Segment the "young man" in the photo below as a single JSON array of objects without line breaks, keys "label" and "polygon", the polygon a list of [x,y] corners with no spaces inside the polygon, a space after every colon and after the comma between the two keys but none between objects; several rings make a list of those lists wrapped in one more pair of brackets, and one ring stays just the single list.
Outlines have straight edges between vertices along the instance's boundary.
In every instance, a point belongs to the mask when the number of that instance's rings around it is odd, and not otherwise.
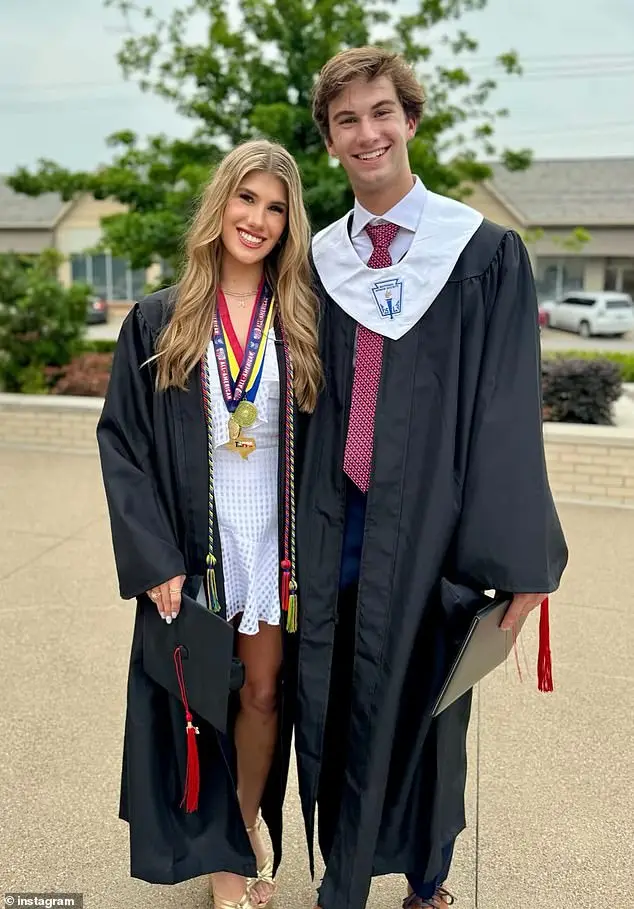
[{"label": "young man", "polygon": [[302,803],[311,852],[316,804],[318,808],[320,847],[327,865],[318,900],[322,909],[364,909],[372,875],[403,872],[411,890],[403,906],[444,908],[454,901],[445,886],[456,836],[464,828],[465,742],[471,703],[471,691],[433,720],[430,710],[447,668],[447,652],[489,588],[515,594],[504,625],[510,627],[558,587],[568,554],[548,485],[543,451],[537,309],[529,259],[518,235],[486,221],[468,206],[431,193],[410,171],[407,148],[422,115],[423,91],[402,58],[375,47],[344,51],[325,65],[316,85],[313,112],[328,149],[346,171],[357,199],[353,211],[314,237],[313,258],[322,305],[321,344],[327,384],[310,426],[299,507],[300,651],[296,742]]}]

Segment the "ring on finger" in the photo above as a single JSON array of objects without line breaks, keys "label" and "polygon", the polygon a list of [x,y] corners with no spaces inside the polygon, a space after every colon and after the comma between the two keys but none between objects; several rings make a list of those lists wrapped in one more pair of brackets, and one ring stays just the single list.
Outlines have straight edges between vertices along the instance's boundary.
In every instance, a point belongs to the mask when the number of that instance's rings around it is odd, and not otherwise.
[{"label": "ring on finger", "polygon": [[151,591],[149,594],[150,598],[155,601],[158,599],[158,595],[155,591]]}]

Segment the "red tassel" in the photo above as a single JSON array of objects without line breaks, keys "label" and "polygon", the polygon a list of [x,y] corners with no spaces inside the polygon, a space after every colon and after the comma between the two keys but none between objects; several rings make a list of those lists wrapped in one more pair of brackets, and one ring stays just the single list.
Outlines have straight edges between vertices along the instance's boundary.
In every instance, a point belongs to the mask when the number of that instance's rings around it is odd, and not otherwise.
[{"label": "red tassel", "polygon": [[539,629],[538,678],[538,690],[544,692],[553,692],[552,661],[550,643],[549,602],[549,598],[547,597],[541,603]]},{"label": "red tassel", "polygon": [[291,565],[290,561],[285,559],[281,563],[282,572],[281,597],[281,607],[283,612],[288,612],[290,591],[290,571]]},{"label": "red tassel", "polygon": [[196,740],[195,736],[199,734],[199,729],[193,725],[191,713],[187,712],[186,715],[187,724],[186,728],[187,738],[187,764],[186,775],[183,798],[181,802],[181,807],[185,805],[186,812],[190,813],[198,810],[198,804],[200,784],[200,775],[199,760]]},{"label": "red tassel", "polygon": [[183,797],[179,807],[185,806],[186,812],[190,813],[196,811],[198,807],[200,784],[200,769],[196,738],[199,733],[199,728],[193,725],[193,716],[189,710],[182,664],[181,645],[174,650],[174,659],[179,686],[185,711],[186,725],[187,749],[186,773]]}]

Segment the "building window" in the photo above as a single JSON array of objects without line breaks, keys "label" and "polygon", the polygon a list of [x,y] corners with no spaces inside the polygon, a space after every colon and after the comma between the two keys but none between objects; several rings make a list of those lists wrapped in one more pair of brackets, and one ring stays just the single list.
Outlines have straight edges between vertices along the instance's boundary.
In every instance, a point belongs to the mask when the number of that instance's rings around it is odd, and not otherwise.
[{"label": "building window", "polygon": [[92,255],[92,278],[91,282],[94,292],[98,296],[102,296],[109,300],[109,286],[108,277],[107,258],[105,254]]},{"label": "building window", "polygon": [[541,301],[553,298],[558,298],[567,293],[583,289],[584,273],[584,259],[568,257],[564,258],[540,257],[537,262],[536,273],[536,283],[538,298]]},{"label": "building window", "polygon": [[138,270],[128,271],[131,284],[131,290],[129,299],[133,299],[136,300],[144,294],[147,281],[145,269],[136,269]]},{"label": "building window", "polygon": [[90,283],[87,271],[87,264],[86,257],[73,255],[71,258],[71,267],[72,283]]},{"label": "building window", "polygon": [[627,293],[634,297],[634,259],[607,259],[604,277],[604,290]]},{"label": "building window", "polygon": [[128,273],[129,269],[125,260],[120,258],[112,258],[112,294],[111,299],[116,300],[125,300],[130,299],[128,292]]},{"label": "building window", "polygon": [[146,282],[146,274],[144,269],[132,270],[125,259],[114,257],[108,252],[99,254],[71,254],[71,273],[73,283],[86,283],[92,287],[95,294],[104,297],[109,300],[134,300],[143,295]]}]

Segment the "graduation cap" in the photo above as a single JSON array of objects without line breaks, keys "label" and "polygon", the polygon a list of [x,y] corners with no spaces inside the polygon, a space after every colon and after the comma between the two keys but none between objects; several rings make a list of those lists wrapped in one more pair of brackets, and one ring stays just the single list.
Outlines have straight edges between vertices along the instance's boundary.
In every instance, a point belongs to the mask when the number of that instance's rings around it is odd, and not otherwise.
[{"label": "graduation cap", "polygon": [[183,703],[185,714],[187,742],[187,769],[183,802],[188,812],[196,810],[198,802],[199,768],[196,736],[199,731],[194,722],[194,714],[200,716],[221,733],[226,733],[230,693],[241,688],[244,683],[244,665],[234,657],[234,628],[226,620],[183,592],[178,618],[168,625],[160,616],[154,603],[148,599],[143,612],[143,668],[149,677]]}]

